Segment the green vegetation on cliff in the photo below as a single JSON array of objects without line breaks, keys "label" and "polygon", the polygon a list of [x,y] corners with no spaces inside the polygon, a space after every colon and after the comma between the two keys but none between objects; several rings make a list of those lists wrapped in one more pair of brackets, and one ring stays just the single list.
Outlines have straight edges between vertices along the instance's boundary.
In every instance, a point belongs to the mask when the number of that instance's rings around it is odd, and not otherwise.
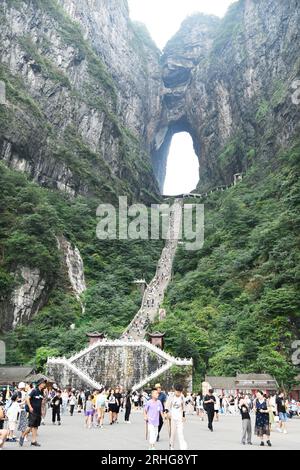
[{"label": "green vegetation on cliff", "polygon": [[205,243],[202,250],[196,253],[179,250],[176,259],[173,282],[169,289],[165,304],[168,314],[167,319],[152,328],[167,332],[166,344],[168,350],[177,356],[190,356],[194,357],[198,381],[207,373],[219,375],[233,375],[237,372],[266,372],[275,375],[280,383],[290,384],[297,372],[291,361],[293,340],[299,337],[300,315],[300,293],[299,289],[300,273],[299,237],[300,219],[299,215],[300,193],[299,173],[300,145],[296,145],[289,151],[282,152],[277,158],[278,169],[253,167],[240,185],[223,193],[214,193],[205,202]]},{"label": "green vegetation on cliff", "polygon": [[[7,299],[17,283],[9,273],[18,265],[39,268],[51,291],[49,301],[29,325],[20,326],[12,333],[5,335],[8,346],[8,363],[25,363],[33,360],[38,349],[42,347],[53,348],[61,355],[76,351],[86,344],[85,332],[95,330],[103,331],[112,337],[118,337],[138,310],[141,302],[141,294],[132,286],[134,280],[144,277],[149,281],[154,274],[162,246],[160,241],[147,242],[141,241],[99,241],[96,236],[96,209],[102,201],[92,198],[70,198],[56,191],[47,190],[29,181],[24,175],[8,169],[1,162],[0,167],[0,254],[0,300]],[[79,303],[70,292],[70,287],[61,263],[61,258],[57,245],[56,236],[64,235],[80,249],[84,262],[88,288],[85,295],[86,312],[82,315]],[[77,325],[74,331],[69,328],[73,324]]]}]

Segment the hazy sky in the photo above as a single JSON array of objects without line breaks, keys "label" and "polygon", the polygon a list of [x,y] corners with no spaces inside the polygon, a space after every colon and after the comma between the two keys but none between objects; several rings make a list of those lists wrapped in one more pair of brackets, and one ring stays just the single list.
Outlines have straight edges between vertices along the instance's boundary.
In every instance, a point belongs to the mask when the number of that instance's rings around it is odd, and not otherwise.
[{"label": "hazy sky", "polygon": [[209,14],[213,14],[223,17],[228,7],[235,0],[128,0],[130,9],[131,18],[145,23],[151,33],[152,37],[160,48],[163,48],[168,40],[176,33],[185,17],[196,12],[201,12]]},{"label": "hazy sky", "polygon": [[196,188],[199,178],[199,164],[197,156],[194,152],[192,138],[188,133],[179,133],[174,135],[172,142],[167,165],[167,175],[163,193],[166,195],[175,195],[192,191]]},{"label": "hazy sky", "polygon": [[[196,12],[202,12],[208,14],[213,14],[222,17],[230,4],[234,3],[234,0],[128,0],[130,9],[131,18],[145,23],[152,37],[158,46],[162,49],[170,38],[178,31],[183,20],[189,15]],[[164,194],[173,195],[191,191],[195,188],[198,182],[199,170],[198,160],[194,152],[191,137],[186,133],[180,133],[173,137],[171,148],[168,160],[167,175],[164,191]]]}]

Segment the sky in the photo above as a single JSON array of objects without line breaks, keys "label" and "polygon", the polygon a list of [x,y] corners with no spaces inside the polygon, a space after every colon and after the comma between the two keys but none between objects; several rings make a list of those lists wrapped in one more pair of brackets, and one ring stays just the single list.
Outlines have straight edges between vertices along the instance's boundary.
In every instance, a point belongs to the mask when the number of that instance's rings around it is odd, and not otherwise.
[{"label": "sky", "polygon": [[227,8],[231,4],[236,0],[128,0],[130,11],[130,15],[132,19],[145,23],[152,37],[158,46],[162,49],[170,38],[178,31],[182,22],[187,16],[196,12],[200,12],[208,14],[213,14],[221,17],[225,15]]},{"label": "sky", "polygon": [[167,174],[163,194],[171,196],[189,192],[195,189],[199,180],[199,164],[197,156],[194,152],[192,139],[190,135],[184,132],[185,133],[178,133],[173,136],[172,142],[167,164]]}]

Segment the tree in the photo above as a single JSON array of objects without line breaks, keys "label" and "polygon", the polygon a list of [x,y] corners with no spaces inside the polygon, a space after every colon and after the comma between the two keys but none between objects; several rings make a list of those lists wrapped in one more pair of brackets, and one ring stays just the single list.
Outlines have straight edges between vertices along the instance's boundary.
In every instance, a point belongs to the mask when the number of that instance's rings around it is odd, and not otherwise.
[{"label": "tree", "polygon": [[59,351],[57,350],[58,349],[45,347],[41,347],[36,350],[35,359],[35,363],[37,370],[37,371],[42,372],[44,371],[45,364],[46,364],[49,357],[55,357],[59,356]]}]

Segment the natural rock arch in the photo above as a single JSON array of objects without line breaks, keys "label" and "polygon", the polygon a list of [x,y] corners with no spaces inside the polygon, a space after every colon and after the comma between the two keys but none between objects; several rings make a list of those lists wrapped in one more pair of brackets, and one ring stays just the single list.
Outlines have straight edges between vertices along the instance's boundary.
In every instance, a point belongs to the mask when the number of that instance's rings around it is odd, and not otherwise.
[{"label": "natural rock arch", "polygon": [[159,131],[156,136],[154,147],[152,154],[152,162],[155,176],[158,182],[159,186],[161,192],[163,192],[164,184],[166,176],[167,162],[171,144],[173,136],[178,133],[187,132],[192,137],[194,149],[196,155],[200,162],[200,144],[197,139],[196,135],[188,121],[185,117],[183,117],[176,121],[171,121],[167,126],[163,126]]}]

